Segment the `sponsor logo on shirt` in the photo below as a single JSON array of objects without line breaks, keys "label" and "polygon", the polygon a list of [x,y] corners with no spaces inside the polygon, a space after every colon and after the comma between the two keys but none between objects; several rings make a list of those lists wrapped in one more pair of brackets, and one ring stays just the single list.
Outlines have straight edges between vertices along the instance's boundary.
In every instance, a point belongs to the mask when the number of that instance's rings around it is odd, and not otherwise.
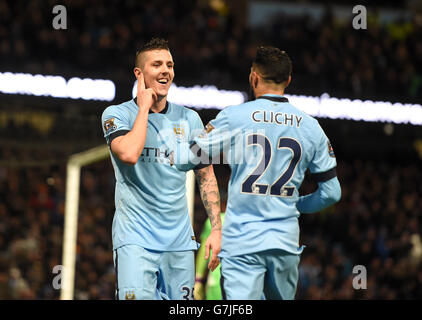
[{"label": "sponsor logo on shirt", "polygon": [[140,162],[155,163],[168,164],[172,165],[173,163],[172,154],[168,149],[164,149],[149,147],[144,147],[143,151],[140,157]]}]

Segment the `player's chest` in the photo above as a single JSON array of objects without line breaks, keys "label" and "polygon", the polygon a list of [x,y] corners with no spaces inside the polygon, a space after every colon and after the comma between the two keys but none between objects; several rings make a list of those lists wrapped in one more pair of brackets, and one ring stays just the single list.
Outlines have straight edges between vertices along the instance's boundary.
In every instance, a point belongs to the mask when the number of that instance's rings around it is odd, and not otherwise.
[{"label": "player's chest", "polygon": [[188,121],[184,119],[173,120],[163,117],[152,117],[148,120],[147,131],[147,137],[146,142],[152,144],[160,144],[168,140],[181,139],[188,139],[190,135],[190,126]]}]

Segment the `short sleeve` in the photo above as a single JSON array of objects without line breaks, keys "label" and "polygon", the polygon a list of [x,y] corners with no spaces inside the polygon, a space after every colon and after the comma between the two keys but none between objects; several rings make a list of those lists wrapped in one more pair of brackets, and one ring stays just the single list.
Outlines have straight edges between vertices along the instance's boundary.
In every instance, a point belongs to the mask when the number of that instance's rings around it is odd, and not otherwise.
[{"label": "short sleeve", "polygon": [[320,127],[318,123],[317,128],[319,132],[319,139],[317,143],[315,153],[311,162],[309,166],[310,172],[313,174],[326,172],[336,167],[337,163],[336,164],[336,159],[333,148],[328,138],[321,127]]},{"label": "short sleeve", "polygon": [[[176,158],[177,165],[176,165],[179,170],[183,171],[196,170],[207,167],[212,163],[207,162],[201,163],[200,160],[193,156],[190,150],[190,144],[195,136],[199,134],[204,130],[204,126],[202,121],[200,117],[197,112],[191,110],[188,117],[190,130],[186,140],[184,141],[178,140],[178,150]],[[184,149],[183,154],[179,152]]]},{"label": "short sleeve", "polygon": [[216,156],[231,144],[233,133],[234,132],[230,131],[228,118],[224,109],[218,114],[216,118],[210,121],[205,127],[200,134],[196,136],[193,140],[200,149],[211,157]]},{"label": "short sleeve", "polygon": [[193,140],[195,136],[199,135],[204,129],[204,126],[202,121],[200,117],[197,112],[192,111],[192,113],[190,117],[190,131],[188,140],[191,141]]},{"label": "short sleeve", "polygon": [[117,132],[125,134],[131,130],[129,121],[127,116],[120,110],[115,106],[110,106],[105,109],[102,115],[102,127],[105,138],[108,144],[110,144],[113,136],[115,136]]}]

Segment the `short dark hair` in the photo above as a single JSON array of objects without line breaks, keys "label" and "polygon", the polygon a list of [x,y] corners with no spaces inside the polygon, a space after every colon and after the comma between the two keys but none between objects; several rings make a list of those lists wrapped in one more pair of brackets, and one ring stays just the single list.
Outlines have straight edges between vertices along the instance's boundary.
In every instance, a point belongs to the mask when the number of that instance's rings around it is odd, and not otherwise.
[{"label": "short dark hair", "polygon": [[274,47],[266,46],[259,46],[257,50],[256,56],[253,62],[253,65],[256,66],[261,73],[263,78],[268,81],[272,81],[278,84],[282,83],[287,81],[292,72],[292,64],[290,59],[286,52]]},{"label": "short dark hair", "polygon": [[138,66],[138,58],[140,54],[147,51],[156,50],[161,50],[161,49],[165,50],[169,50],[168,41],[164,39],[160,38],[156,38],[154,37],[149,41],[142,46],[136,53],[135,60],[135,66]]}]

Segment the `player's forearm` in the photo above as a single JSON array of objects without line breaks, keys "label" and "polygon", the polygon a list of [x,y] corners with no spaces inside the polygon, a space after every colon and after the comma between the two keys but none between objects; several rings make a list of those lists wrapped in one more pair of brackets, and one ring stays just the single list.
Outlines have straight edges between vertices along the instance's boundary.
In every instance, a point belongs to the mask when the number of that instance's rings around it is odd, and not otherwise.
[{"label": "player's forearm", "polygon": [[149,110],[146,108],[139,108],[139,110],[133,126],[131,130],[127,134],[123,136],[112,146],[112,150],[118,157],[122,161],[128,164],[132,165],[136,164],[141,154],[142,154],[146,139],[147,132],[148,114]]},{"label": "player's forearm", "polygon": [[299,197],[299,199],[296,205],[297,208],[300,213],[312,213],[320,211],[339,201],[341,197],[341,188],[337,177],[336,177],[324,182],[318,183],[318,190],[311,194],[304,196]]},{"label": "player's forearm", "polygon": [[217,230],[221,231],[222,227],[221,219],[220,214],[221,207],[220,206],[220,198],[217,181],[214,173],[212,165],[195,171],[196,179],[199,187],[201,198],[203,202],[206,212],[210,220],[211,224],[212,231]]}]

